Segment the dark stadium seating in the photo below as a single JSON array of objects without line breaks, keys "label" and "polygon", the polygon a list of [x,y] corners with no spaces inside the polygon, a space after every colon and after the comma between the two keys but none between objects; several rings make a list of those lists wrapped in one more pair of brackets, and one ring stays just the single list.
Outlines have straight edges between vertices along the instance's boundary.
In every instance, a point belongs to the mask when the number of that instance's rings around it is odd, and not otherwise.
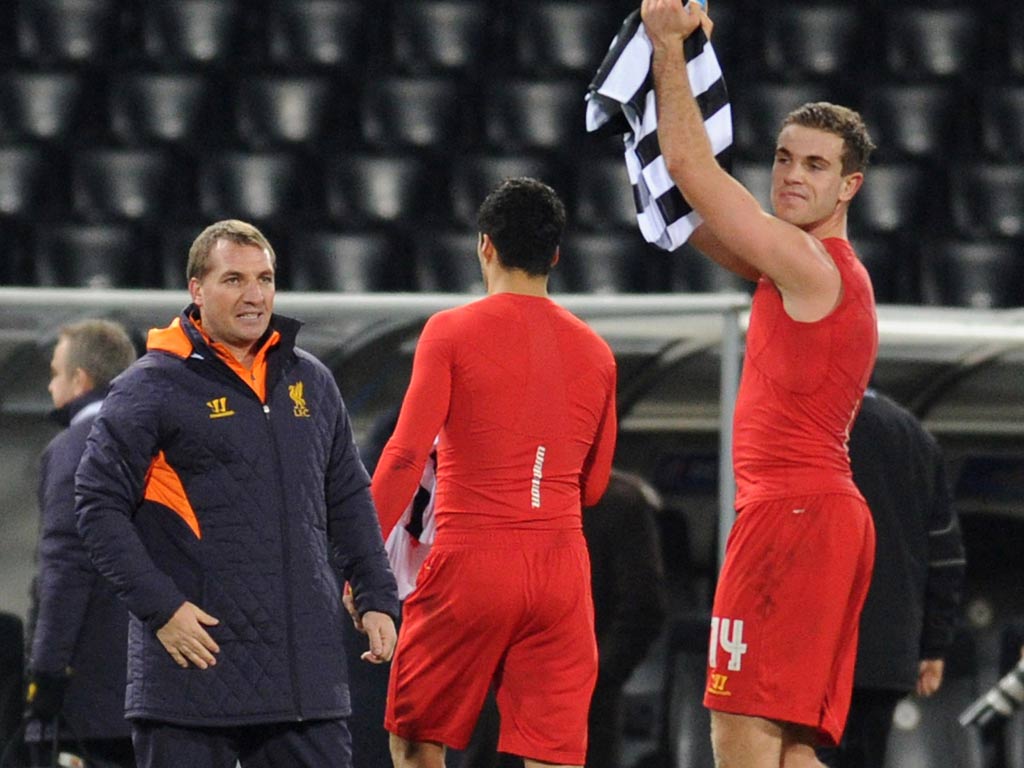
[{"label": "dark stadium seating", "polygon": [[471,110],[467,107],[466,96],[451,79],[434,77],[386,77],[375,81],[364,93],[360,111],[360,130],[363,141],[369,146],[388,149],[417,148],[430,151],[452,151],[449,141],[463,150],[474,135]]},{"label": "dark stadium seating", "polygon": [[435,292],[471,293],[483,295],[484,291],[481,270],[477,254],[477,234],[471,230],[461,229],[454,231],[450,230],[428,231],[416,234],[413,244],[416,268],[417,288],[422,291]]},{"label": "dark stadium seating", "polygon": [[411,258],[397,244],[394,237],[383,231],[314,230],[297,232],[288,239],[288,288],[301,291],[368,292],[412,290],[411,270],[406,267]]},{"label": "dark stadium seating", "polygon": [[359,68],[373,41],[371,30],[371,16],[368,4],[354,0],[272,0],[267,10],[266,27],[269,62],[299,71],[311,68],[329,68],[345,71]]},{"label": "dark stadium seating", "polygon": [[59,167],[52,156],[35,146],[23,145],[0,145],[0,218],[8,217],[28,221],[39,215],[54,215],[61,176],[57,175]]},{"label": "dark stadium seating", "polygon": [[931,245],[922,264],[926,291],[932,294],[936,303],[949,306],[988,308],[1020,307],[1024,302],[1024,264],[1020,242],[980,240],[942,240]]},{"label": "dark stadium seating", "polygon": [[731,173],[758,201],[763,209],[767,211],[772,211],[771,194],[772,164],[770,159],[755,161],[748,161],[738,160],[733,163]]},{"label": "dark stadium seating", "polygon": [[74,154],[71,160],[72,211],[79,218],[86,221],[103,222],[121,220],[146,221],[159,220],[178,211],[192,195],[193,190],[187,186],[191,169],[182,168],[167,151],[156,149],[89,149]]},{"label": "dark stadium seating", "polygon": [[740,157],[764,161],[772,158],[783,119],[789,112],[807,102],[823,100],[837,100],[834,90],[819,83],[806,82],[798,83],[779,83],[767,81],[752,81],[732,89],[733,104],[734,140],[736,150]]},{"label": "dark stadium seating", "polygon": [[43,286],[76,287],[143,287],[149,284],[151,260],[143,257],[153,252],[152,242],[145,232],[135,227],[120,225],[42,225],[37,227],[33,260],[36,284]]},{"label": "dark stadium seating", "polygon": [[238,0],[176,0],[172,2],[145,2],[140,4],[141,16],[141,40],[143,54],[156,66],[215,67],[233,63],[244,50],[243,4]]},{"label": "dark stadium seating", "polygon": [[857,5],[833,3],[804,5],[791,3],[769,6],[763,10],[764,21],[760,28],[760,51],[765,70],[770,76],[783,80],[799,80],[809,78],[845,78],[856,72],[858,59],[865,55],[866,39],[864,25],[866,16]]},{"label": "dark stadium seating", "polygon": [[887,235],[902,232],[918,231],[934,222],[934,214],[943,200],[944,178],[931,167],[905,163],[891,163],[868,168],[863,186],[850,206],[850,228],[857,233]]},{"label": "dark stadium seating", "polygon": [[453,223],[475,231],[477,211],[487,194],[506,178],[526,176],[536,178],[550,185],[557,185],[563,178],[560,169],[550,161],[540,156],[521,153],[509,154],[488,154],[472,153],[454,157],[447,186],[448,196],[447,201]]},{"label": "dark stadium seating", "polygon": [[1000,85],[987,87],[983,93],[980,114],[982,134],[982,144],[985,154],[992,159],[1020,162],[1024,161],[1024,77],[1018,85]]},{"label": "dark stadium seating", "polygon": [[222,110],[220,120],[216,116],[211,95],[213,89],[209,80],[196,73],[156,73],[136,71],[116,74],[111,79],[109,87],[108,132],[119,142],[130,145],[140,145],[166,143],[188,145],[211,142],[212,137],[220,137],[221,131],[215,126],[222,125],[227,110]]},{"label": "dark stadium seating", "polygon": [[950,174],[952,219],[957,232],[964,236],[977,238],[1000,237],[1024,237],[1024,166],[1013,164],[968,164],[952,167]]},{"label": "dark stadium seating", "polygon": [[890,6],[885,9],[885,22],[880,31],[884,36],[884,64],[889,74],[904,80],[924,80],[938,78],[965,77],[980,70],[985,39],[982,14],[971,7],[960,6],[939,8],[924,5]]},{"label": "dark stadium seating", "polygon": [[263,149],[279,145],[312,143],[336,138],[335,119],[345,110],[338,110],[339,96],[329,76],[295,76],[247,75],[233,84],[234,113],[235,129],[238,138],[246,148]]},{"label": "dark stadium seating", "polygon": [[512,45],[513,60],[518,71],[527,76],[555,77],[573,74],[589,80],[595,72],[622,20],[607,2],[586,2],[579,0],[539,0],[521,4],[511,18],[512,29],[510,41]]},{"label": "dark stadium seating", "polygon": [[[944,84],[909,84],[887,83],[870,87],[865,93],[861,112],[878,148],[876,158],[881,161],[900,159],[937,159],[964,138],[962,93],[957,87]],[[974,137],[967,146],[973,147],[978,141]]]},{"label": "dark stadium seating", "polygon": [[482,107],[486,140],[493,147],[501,151],[532,150],[564,151],[579,144],[584,136],[584,89],[576,80],[524,79],[499,79],[491,82],[486,90]]},{"label": "dark stadium seating", "polygon": [[412,226],[421,220],[429,222],[436,209],[436,186],[439,182],[435,169],[427,162],[415,154],[372,154],[359,153],[338,155],[327,165],[325,182],[327,211],[332,221],[347,228],[359,228],[373,226]]},{"label": "dark stadium seating", "polygon": [[668,289],[667,258],[645,243],[639,232],[608,232],[592,233],[572,231],[564,238],[561,250],[562,258],[558,268],[564,277],[567,292],[601,294],[662,292]]},{"label": "dark stadium seating", "polygon": [[473,74],[485,64],[493,53],[488,47],[493,41],[490,32],[494,24],[489,3],[461,0],[398,0],[394,5],[391,28],[390,49],[390,62],[395,71],[407,73],[428,73]]},{"label": "dark stadium seating", "polygon": [[15,16],[17,52],[20,58],[40,64],[82,63],[99,65],[112,56],[116,48],[120,6],[118,0],[32,0],[28,2],[11,3],[17,8]]},{"label": "dark stadium seating", "polygon": [[633,191],[624,160],[621,156],[588,157],[578,165],[570,199],[573,205],[572,221],[574,225],[595,230],[619,228],[637,232],[637,214]]},{"label": "dark stadium seating", "polygon": [[721,267],[689,245],[684,245],[668,256],[668,265],[669,273],[667,286],[658,290],[676,292],[752,292],[754,288],[753,283]]},{"label": "dark stadium seating", "polygon": [[80,134],[83,127],[87,89],[84,83],[84,78],[69,72],[48,72],[8,71],[0,74],[0,139],[8,141],[54,141]]},{"label": "dark stadium seating", "polygon": [[862,235],[855,226],[851,231],[852,235],[851,242],[858,257],[867,269],[872,281],[876,302],[882,304],[921,304],[918,251],[908,243],[909,238],[888,235]]},{"label": "dark stadium seating", "polygon": [[314,209],[309,171],[297,156],[284,152],[258,152],[250,153],[234,151],[206,155],[200,159],[198,169],[198,209],[206,219],[239,218],[260,222],[301,214],[309,215]]}]

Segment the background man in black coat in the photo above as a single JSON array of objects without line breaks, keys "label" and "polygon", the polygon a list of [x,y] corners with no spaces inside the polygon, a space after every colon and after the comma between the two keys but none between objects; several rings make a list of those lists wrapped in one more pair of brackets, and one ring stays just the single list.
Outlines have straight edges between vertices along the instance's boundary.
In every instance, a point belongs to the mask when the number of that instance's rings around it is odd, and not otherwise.
[{"label": "background man in black coat", "polygon": [[870,507],[876,531],[875,570],[861,618],[852,706],[842,742],[837,749],[819,750],[819,758],[834,768],[878,768],[883,765],[893,712],[899,700],[911,692],[928,697],[941,686],[945,656],[953,641],[965,570],[965,557],[960,530],[946,478],[944,458],[936,441],[909,411],[877,392],[868,390],[850,436],[849,447],[854,479]]},{"label": "background man in black coat", "polygon": [[61,328],[52,358],[49,389],[55,408],[53,418],[66,428],[49,443],[41,458],[39,486],[40,530],[38,550],[38,573],[32,597],[34,623],[30,645],[26,710],[29,720],[28,739],[52,739],[52,720],[60,713],[63,723],[60,734],[69,751],[77,752],[80,738],[89,754],[124,766],[135,766],[129,727],[124,714],[128,611],[108,582],[97,573],[77,532],[74,510],[74,476],[90,429],[112,379],[136,359],[136,350],[122,326],[105,320],[85,320]]}]

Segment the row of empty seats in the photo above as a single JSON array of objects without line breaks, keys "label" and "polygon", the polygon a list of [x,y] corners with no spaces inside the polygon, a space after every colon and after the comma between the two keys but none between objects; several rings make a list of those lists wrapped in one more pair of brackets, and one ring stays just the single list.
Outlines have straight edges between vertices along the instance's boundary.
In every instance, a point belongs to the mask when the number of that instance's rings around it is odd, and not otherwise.
[{"label": "row of empty seats", "polygon": [[[265,229],[279,254],[278,285],[292,290],[350,292],[406,292],[411,291],[482,292],[474,235],[462,229],[348,230],[308,227]],[[188,246],[204,222],[156,228],[134,225],[38,225],[28,231],[12,232],[12,225],[0,225],[0,244],[5,258],[0,264],[0,283],[68,287],[108,287],[184,289],[184,264]],[[887,237],[855,237],[854,245],[872,276],[880,303],[915,303],[982,308],[1014,307],[1024,305],[1024,260],[1020,241]],[[748,291],[753,287],[686,248],[671,255],[650,248],[635,233],[572,231],[563,242],[563,258],[552,275],[552,289],[558,293],[610,293]]]},{"label": "row of empty seats", "polygon": [[[8,31],[4,55],[17,61],[103,65],[109,62],[142,61],[158,66],[234,67],[249,61],[269,62],[284,67],[362,67],[367,60],[403,72],[458,70],[470,74],[500,63],[500,69],[539,73],[592,71],[622,18],[636,4],[606,0],[527,0],[523,2],[470,2],[466,0],[396,0],[372,3],[360,0],[180,0],[176,2],[144,2],[140,0],[37,0],[3,4],[0,26]],[[723,56],[740,66],[751,59],[780,77],[848,77],[862,71],[911,79],[959,77],[987,69],[1009,70],[1024,78],[1024,12],[1008,3],[961,4],[918,0],[906,4],[846,3],[830,0],[772,5],[741,0],[716,0],[711,12],[718,25]]]},{"label": "row of empty seats", "polygon": [[[586,134],[583,120],[585,85],[570,79],[496,79],[473,91],[445,78],[379,77],[357,90],[326,75],[240,75],[221,79],[183,73],[117,72],[104,79],[73,72],[30,72],[0,71],[0,141],[7,143],[102,144],[129,146],[164,144],[183,147],[234,146],[251,149],[290,147],[310,149],[360,146],[381,149],[403,148],[459,153],[473,147],[577,153],[581,144],[597,145],[600,141]],[[981,84],[969,94],[949,85],[879,84],[849,98],[822,84],[743,81],[732,88],[736,151],[740,157],[769,157],[783,116],[805,101],[832,100],[860,108],[879,148],[878,159],[973,157],[1024,159],[1024,84]]]},{"label": "row of empty seats", "polygon": [[[544,155],[470,153],[438,161],[416,154],[340,153],[328,158],[280,152],[211,152],[195,158],[165,149],[84,149],[60,158],[32,146],[0,146],[0,217],[21,221],[70,219],[84,222],[153,221],[194,217],[217,218],[235,216],[270,223],[283,220],[326,221],[345,227],[396,225],[454,226],[474,230],[478,203],[503,177],[532,175],[549,183],[567,199],[572,226],[593,230],[637,230],[633,193],[622,159],[614,154],[579,157],[575,166]],[[869,168],[865,184],[851,208],[851,229],[864,235],[944,231],[964,237],[1024,238],[1024,165],[1009,163],[960,163],[944,168],[922,163],[891,163]],[[770,207],[771,167],[766,163],[735,162],[733,173],[766,207]]]}]

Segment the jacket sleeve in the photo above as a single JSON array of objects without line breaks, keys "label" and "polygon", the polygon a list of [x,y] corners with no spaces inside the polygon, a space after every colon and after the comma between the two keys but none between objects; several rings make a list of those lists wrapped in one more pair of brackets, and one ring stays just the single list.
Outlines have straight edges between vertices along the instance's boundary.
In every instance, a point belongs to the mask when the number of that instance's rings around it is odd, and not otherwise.
[{"label": "jacket sleeve", "polygon": [[394,432],[384,448],[373,477],[372,491],[380,519],[383,534],[386,539],[416,494],[426,461],[433,447],[434,442],[447,417],[451,394],[451,350],[435,316],[424,327],[416,348],[410,382]]},{"label": "jacket sleeve", "polygon": [[601,498],[607,487],[612,465],[617,435],[617,419],[615,398],[617,373],[613,362],[609,376],[610,380],[607,386],[605,407],[595,440],[585,461],[581,477],[581,498],[583,507],[595,505]]},{"label": "jacket sleeve", "polygon": [[945,463],[941,452],[932,438],[928,435],[934,465],[933,484],[928,521],[928,566],[920,656],[923,659],[943,658],[953,642],[965,575],[966,562],[959,521],[952,504],[951,495],[945,472]]},{"label": "jacket sleeve", "polygon": [[156,567],[131,521],[142,499],[145,477],[158,448],[159,410],[163,397],[137,368],[117,379],[106,399],[87,440],[85,451],[75,477],[77,525],[97,570],[110,581],[131,612],[154,631],[163,626],[186,599],[170,577]]},{"label": "jacket sleeve", "polygon": [[350,419],[332,378],[331,380],[339,404],[325,486],[328,520],[328,534],[335,560],[343,578],[351,583],[357,610],[361,614],[371,610],[386,613],[397,619],[400,612],[396,581],[388,563],[377,515],[370,491],[370,480],[355,445]]},{"label": "jacket sleeve", "polygon": [[83,624],[90,596],[97,574],[90,561],[88,552],[76,529],[74,507],[74,475],[80,453],[66,441],[66,431],[44,452],[40,467],[39,501],[40,509],[40,533],[38,550],[37,613],[28,665],[35,672],[61,673],[70,665]]}]

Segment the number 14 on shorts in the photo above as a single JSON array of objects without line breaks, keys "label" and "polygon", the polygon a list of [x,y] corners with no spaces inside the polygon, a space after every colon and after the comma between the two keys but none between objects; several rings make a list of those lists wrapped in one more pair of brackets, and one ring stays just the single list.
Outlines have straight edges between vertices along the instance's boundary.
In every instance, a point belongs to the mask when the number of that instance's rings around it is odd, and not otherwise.
[{"label": "number 14 on shorts", "polygon": [[740,619],[734,619],[712,616],[711,625],[708,660],[710,668],[717,668],[720,649],[729,655],[727,669],[731,671],[740,671],[742,664],[742,656],[747,650],[747,644],[743,642],[743,633],[744,621]]}]

